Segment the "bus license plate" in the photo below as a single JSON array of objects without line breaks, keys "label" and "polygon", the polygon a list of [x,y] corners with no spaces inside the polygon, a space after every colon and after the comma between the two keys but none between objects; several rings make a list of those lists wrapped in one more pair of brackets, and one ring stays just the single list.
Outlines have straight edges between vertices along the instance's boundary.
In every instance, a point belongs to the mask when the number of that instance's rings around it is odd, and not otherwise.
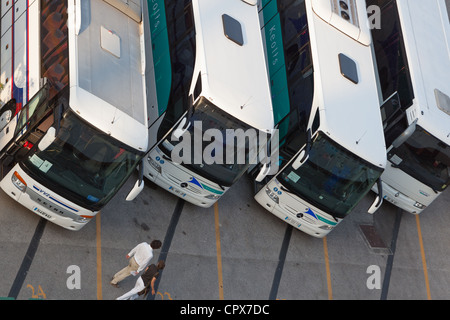
[{"label": "bus license plate", "polygon": [[181,197],[183,197],[187,194],[175,188],[171,187],[168,189],[170,190],[177,195]]},{"label": "bus license plate", "polygon": [[36,207],[33,210],[33,211],[42,216],[48,219],[52,219],[52,216],[48,214]]}]

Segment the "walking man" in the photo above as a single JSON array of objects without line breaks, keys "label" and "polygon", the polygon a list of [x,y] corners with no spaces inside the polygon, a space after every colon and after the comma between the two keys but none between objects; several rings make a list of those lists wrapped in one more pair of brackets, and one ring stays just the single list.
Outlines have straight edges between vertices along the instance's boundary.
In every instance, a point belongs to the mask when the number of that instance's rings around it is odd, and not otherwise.
[{"label": "walking man", "polygon": [[153,256],[153,250],[160,248],[162,244],[160,240],[153,240],[150,245],[145,242],[139,244],[128,253],[126,257],[129,261],[128,266],[116,273],[111,281],[111,285],[118,287],[118,283],[127,277],[131,275],[136,276],[140,272],[146,268]]},{"label": "walking man", "polygon": [[151,294],[155,296],[155,287],[154,287],[156,280],[159,276],[160,270],[164,269],[165,265],[165,260],[161,260],[156,264],[158,265],[152,264],[146,268],[144,273],[140,276],[136,282],[135,287],[128,292],[121,296],[115,300],[134,300],[138,298],[138,297],[142,295],[145,297],[151,290]]}]

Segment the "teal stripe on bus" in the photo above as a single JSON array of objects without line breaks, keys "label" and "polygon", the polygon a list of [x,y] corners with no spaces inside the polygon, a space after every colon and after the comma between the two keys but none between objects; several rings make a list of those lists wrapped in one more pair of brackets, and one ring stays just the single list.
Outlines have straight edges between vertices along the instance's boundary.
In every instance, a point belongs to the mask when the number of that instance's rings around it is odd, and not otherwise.
[{"label": "teal stripe on bus", "polygon": [[[266,45],[266,52],[268,61],[269,75],[271,86],[272,101],[275,124],[280,124],[278,123],[290,113],[290,105],[287,80],[284,52],[280,18],[277,8],[277,1],[275,0],[270,1],[263,1],[263,9],[262,9],[264,24],[264,30]],[[284,137],[287,132],[287,125],[278,127],[280,140]]]},{"label": "teal stripe on bus", "polygon": [[318,215],[317,216],[318,220],[319,220],[328,224],[333,225],[331,226],[336,226],[337,224],[337,223],[324,218],[322,216]]},{"label": "teal stripe on bus", "polygon": [[263,8],[269,3],[271,2],[274,3],[272,2],[276,3],[276,1],[268,0],[262,0],[261,3]]},{"label": "teal stripe on bus", "polygon": [[169,42],[167,28],[167,24],[164,0],[147,0],[148,6],[153,54],[153,61],[155,74],[158,109],[159,115],[163,114],[167,108],[171,90],[172,78],[171,64],[169,46]]},{"label": "teal stripe on bus", "polygon": [[213,193],[220,195],[222,195],[224,192],[216,190],[202,183],[203,184],[201,184],[204,189]]}]

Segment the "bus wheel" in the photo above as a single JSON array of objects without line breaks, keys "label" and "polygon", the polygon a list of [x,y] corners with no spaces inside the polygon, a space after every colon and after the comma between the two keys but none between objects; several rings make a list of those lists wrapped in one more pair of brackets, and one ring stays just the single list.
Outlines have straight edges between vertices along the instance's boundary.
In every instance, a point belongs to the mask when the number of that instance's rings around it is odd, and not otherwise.
[{"label": "bus wheel", "polygon": [[2,131],[10,121],[12,118],[14,114],[15,110],[15,106],[10,105],[6,104],[0,111],[0,131]]}]

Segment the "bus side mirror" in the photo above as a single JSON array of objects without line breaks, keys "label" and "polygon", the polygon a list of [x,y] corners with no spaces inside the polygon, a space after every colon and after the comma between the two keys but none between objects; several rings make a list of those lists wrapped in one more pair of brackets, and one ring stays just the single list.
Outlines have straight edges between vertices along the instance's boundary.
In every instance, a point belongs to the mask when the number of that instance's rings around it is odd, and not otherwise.
[{"label": "bus side mirror", "polygon": [[49,147],[54,141],[56,137],[56,130],[54,127],[50,127],[47,131],[46,133],[41,139],[38,145],[39,150],[42,151],[43,151]]},{"label": "bus side mirror", "polygon": [[306,133],[307,135],[307,140],[305,148],[302,150],[292,164],[293,169],[296,170],[308,160],[310,151],[311,150],[312,142],[311,129],[308,129]]},{"label": "bus side mirror", "polygon": [[256,182],[260,182],[267,176],[271,169],[270,164],[265,163],[263,166],[255,179]]},{"label": "bus side mirror", "polygon": [[144,181],[137,180],[133,188],[130,192],[126,198],[126,201],[133,201],[140,193],[143,190],[144,186]]},{"label": "bus side mirror", "polygon": [[292,164],[292,168],[295,170],[296,170],[304,163],[308,160],[309,156],[304,148],[293,162]]},{"label": "bus side mirror", "polygon": [[139,178],[136,182],[133,188],[129,193],[126,198],[126,201],[132,201],[140,194],[144,187],[143,170],[143,161],[142,159],[139,165]]},{"label": "bus side mirror", "polygon": [[383,202],[383,198],[382,185],[381,179],[378,179],[377,184],[378,195],[377,196],[375,200],[371,206],[368,210],[369,215],[370,214],[374,214],[381,206]]},{"label": "bus side mirror", "polygon": [[411,124],[403,133],[392,142],[392,144],[394,148],[398,148],[400,146],[412,136],[416,129],[416,124],[417,120]]},{"label": "bus side mirror", "polygon": [[172,136],[172,140],[174,137],[176,141],[179,141],[180,137],[185,133],[190,126],[190,121],[189,123],[187,117],[183,118],[177,128],[173,131]]},{"label": "bus side mirror", "polygon": [[370,214],[373,214],[380,208],[383,201],[382,197],[379,195],[378,194],[374,202],[368,210],[369,215]]}]

